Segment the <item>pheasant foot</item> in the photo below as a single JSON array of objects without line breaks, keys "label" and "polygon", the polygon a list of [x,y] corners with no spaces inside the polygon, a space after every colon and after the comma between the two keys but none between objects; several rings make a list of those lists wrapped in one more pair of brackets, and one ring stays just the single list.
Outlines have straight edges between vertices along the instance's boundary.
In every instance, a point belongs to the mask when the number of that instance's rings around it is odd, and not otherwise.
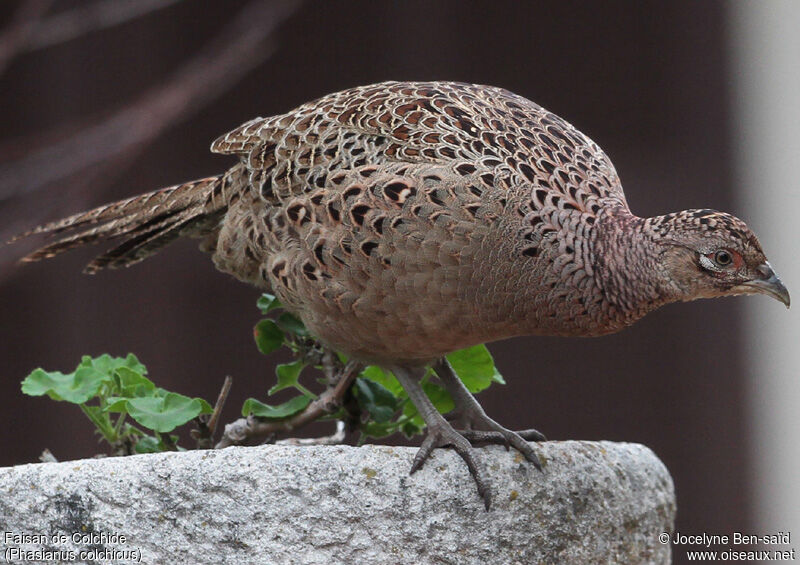
[{"label": "pheasant foot", "polygon": [[479,496],[483,499],[486,510],[490,510],[491,500],[491,490],[486,472],[470,442],[460,433],[452,428],[445,420],[427,426],[427,434],[415,456],[411,467],[410,474],[414,473],[421,468],[432,452],[434,448],[450,446],[458,453],[465,462],[476,484]]},{"label": "pheasant foot", "polygon": [[434,366],[434,370],[451,396],[455,404],[455,408],[448,416],[459,425],[459,433],[471,442],[476,443],[491,443],[514,447],[530,462],[539,470],[542,470],[541,463],[533,448],[527,441],[546,441],[545,435],[534,429],[517,432],[507,429],[489,417],[455,373],[446,359],[442,358]]},{"label": "pheasant foot", "polygon": [[426,424],[427,434],[414,458],[410,472],[412,474],[421,468],[436,447],[451,446],[458,453],[465,462],[476,484],[479,496],[483,499],[486,510],[490,509],[492,494],[485,468],[480,462],[475,449],[468,440],[449,424],[433,405],[419,384],[419,380],[424,374],[424,369],[420,370],[409,369],[394,366],[391,370],[405,390]]}]

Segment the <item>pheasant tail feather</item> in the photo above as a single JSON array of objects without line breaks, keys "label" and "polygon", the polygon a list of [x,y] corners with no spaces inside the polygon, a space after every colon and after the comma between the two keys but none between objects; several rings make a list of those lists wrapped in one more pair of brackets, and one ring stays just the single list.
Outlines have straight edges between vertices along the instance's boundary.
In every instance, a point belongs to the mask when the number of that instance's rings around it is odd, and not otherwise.
[{"label": "pheasant tail feather", "polygon": [[76,247],[124,237],[122,243],[94,259],[86,268],[86,273],[94,273],[104,268],[113,268],[132,265],[155,253],[162,247],[180,236],[201,237],[214,230],[227,209],[225,193],[234,180],[239,168],[238,166],[224,174],[180,184],[109,204],[37,227],[15,237],[12,241],[36,234],[70,234],[36,250],[23,258],[22,262],[31,262],[53,257]]}]

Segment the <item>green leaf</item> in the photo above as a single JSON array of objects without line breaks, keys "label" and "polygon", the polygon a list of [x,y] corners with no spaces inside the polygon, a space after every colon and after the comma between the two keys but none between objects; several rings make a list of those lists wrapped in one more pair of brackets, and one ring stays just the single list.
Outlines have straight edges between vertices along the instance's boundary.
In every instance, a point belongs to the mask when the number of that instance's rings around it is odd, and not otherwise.
[{"label": "green leaf", "polygon": [[[126,368],[120,368],[115,371],[115,375],[119,375],[120,387],[116,395],[105,398],[105,406],[104,410],[107,412],[127,412],[127,400],[134,398],[158,398],[162,399],[172,393],[160,387],[156,387],[154,383],[148,379]],[[213,411],[209,403],[205,400],[201,398],[195,398],[201,405],[202,413],[209,413]]]},{"label": "green leaf", "polygon": [[[439,412],[445,414],[453,410],[455,406],[450,394],[441,386],[427,382],[421,386]],[[407,405],[412,405],[412,403],[408,401]]]},{"label": "green leaf", "polygon": [[447,359],[470,392],[476,393],[486,389],[494,382],[505,384],[504,380],[496,368],[492,357],[485,345],[479,345],[457,351],[447,355]]},{"label": "green leaf", "polygon": [[162,451],[160,445],[160,441],[156,438],[152,436],[145,436],[138,440],[134,447],[135,452],[140,454],[145,453],[157,453]]},{"label": "green leaf", "polygon": [[129,353],[125,358],[115,357],[105,354],[95,358],[88,356],[83,356],[79,367],[91,367],[102,373],[109,375],[117,369],[124,367],[129,369],[141,375],[147,375],[147,368],[137,359],[135,355]]},{"label": "green leaf", "polygon": [[213,408],[205,399],[201,398],[197,397],[199,398],[195,398],[195,400],[199,401],[201,406],[201,414],[209,414],[213,413]]},{"label": "green leaf", "polygon": [[267,319],[262,319],[254,328],[254,338],[259,351],[264,354],[268,354],[280,348],[284,341],[284,333],[273,320]]},{"label": "green leaf", "polygon": [[368,366],[360,373],[360,377],[378,383],[390,391],[393,395],[398,396],[404,394],[404,390],[397,379],[390,373],[385,372],[380,368],[376,366]]},{"label": "green leaf", "polygon": [[287,364],[280,364],[276,366],[277,383],[267,392],[270,396],[281,390],[294,387],[298,389],[309,397],[307,390],[299,384],[299,377],[303,369],[307,365],[301,360],[297,360]]},{"label": "green leaf", "polygon": [[22,381],[21,388],[23,393],[33,396],[40,396],[46,394],[52,399],[58,401],[65,401],[80,404],[87,402],[90,398],[94,397],[103,384],[111,380],[109,376],[98,371],[91,367],[80,366],[75,372],[67,375],[60,372],[47,372],[40,368],[35,370]]},{"label": "green leaf", "polygon": [[363,378],[356,378],[355,387],[359,404],[362,408],[367,411],[375,422],[380,423],[388,422],[393,416],[398,406],[398,399],[391,391],[378,382]]},{"label": "green leaf", "polygon": [[114,413],[123,412],[127,412],[127,401],[131,398],[127,397],[119,397],[115,396],[106,398],[106,405],[104,409],[105,412],[116,412]]},{"label": "green leaf", "polygon": [[380,423],[373,421],[367,421],[360,426],[360,431],[367,436],[375,438],[382,438],[390,435],[396,432],[399,426],[396,422],[384,422]]},{"label": "green leaf", "polygon": [[[454,403],[448,392],[441,386],[425,381],[422,385],[423,390],[440,413],[445,414],[454,408]],[[403,415],[411,419],[412,422],[421,429],[426,425],[412,402],[406,402],[403,411]]]},{"label": "green leaf", "polygon": [[310,397],[302,395],[293,398],[285,403],[275,406],[265,404],[256,399],[252,398],[247,399],[243,405],[242,410],[242,415],[246,417],[252,413],[255,416],[268,419],[285,419],[305,409],[311,401]]},{"label": "green leaf", "polygon": [[201,414],[211,412],[208,403],[203,403],[200,399],[187,397],[176,393],[169,393],[162,397],[153,397],[131,398],[127,400],[127,413],[141,425],[160,433],[166,433],[191,420]]},{"label": "green leaf", "polygon": [[267,293],[263,293],[261,297],[257,300],[257,306],[263,314],[267,314],[270,311],[282,307],[281,303],[274,295]]},{"label": "green leaf", "polygon": [[417,422],[413,420],[409,420],[401,425],[401,431],[405,436],[410,438],[417,435],[421,434],[424,428],[424,424],[421,425]]},{"label": "green leaf", "polygon": [[139,397],[152,395],[156,388],[155,384],[149,379],[142,374],[128,367],[119,367],[113,372],[118,378],[118,390],[119,396],[130,397]]},{"label": "green leaf", "polygon": [[277,318],[277,325],[285,332],[296,335],[300,337],[308,337],[309,333],[302,321],[297,318],[288,312],[284,312]]}]

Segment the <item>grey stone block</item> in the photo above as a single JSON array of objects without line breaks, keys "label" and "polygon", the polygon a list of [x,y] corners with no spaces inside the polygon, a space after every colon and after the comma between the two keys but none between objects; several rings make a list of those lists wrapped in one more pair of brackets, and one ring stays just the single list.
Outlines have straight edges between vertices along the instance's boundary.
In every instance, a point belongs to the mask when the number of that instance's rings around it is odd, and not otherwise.
[{"label": "grey stone block", "polygon": [[486,512],[462,460],[450,450],[436,450],[420,472],[407,475],[415,449],[383,446],[252,447],[26,465],[0,469],[0,547],[5,557],[36,551],[72,551],[80,562],[334,564],[410,563],[462,564],[597,563],[670,563],[670,545],[659,543],[659,533],[672,532],[675,509],[674,486],[666,468],[648,448],[635,444],[572,441],[539,443],[536,447],[545,467],[540,473],[515,452],[492,446],[480,450],[494,489],[493,509]]}]

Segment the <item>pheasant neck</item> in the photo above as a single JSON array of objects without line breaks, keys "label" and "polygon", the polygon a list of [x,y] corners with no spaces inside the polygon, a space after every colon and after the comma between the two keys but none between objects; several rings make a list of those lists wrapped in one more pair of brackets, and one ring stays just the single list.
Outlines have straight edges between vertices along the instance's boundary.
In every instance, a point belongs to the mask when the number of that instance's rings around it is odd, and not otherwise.
[{"label": "pheasant neck", "polygon": [[662,305],[676,300],[675,291],[664,277],[664,268],[660,260],[662,247],[650,225],[656,218],[639,218],[625,209],[610,209],[597,222],[594,237],[595,269],[595,280],[604,297],[603,310],[609,324],[617,329],[632,324],[646,314]]}]

